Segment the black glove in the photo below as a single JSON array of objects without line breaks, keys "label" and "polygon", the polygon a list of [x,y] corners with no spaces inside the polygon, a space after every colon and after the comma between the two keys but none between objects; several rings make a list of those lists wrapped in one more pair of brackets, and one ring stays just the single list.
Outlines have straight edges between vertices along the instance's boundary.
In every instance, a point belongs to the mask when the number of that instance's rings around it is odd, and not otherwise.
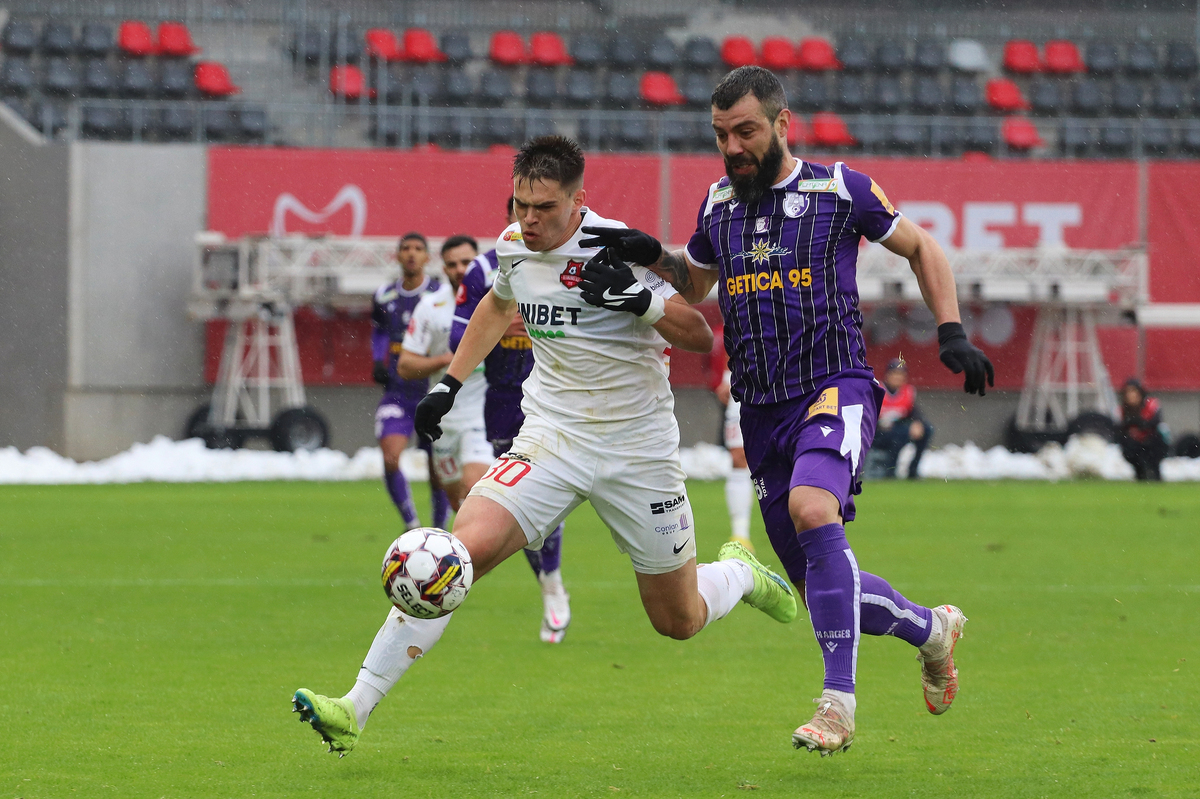
[{"label": "black glove", "polygon": [[443,417],[451,410],[456,395],[462,386],[461,382],[447,374],[421,399],[416,408],[414,416],[414,427],[419,436],[424,440],[435,441],[443,434],[439,424]]},{"label": "black glove", "polygon": [[386,365],[383,361],[374,361],[373,366],[372,377],[373,381],[381,385],[387,385],[390,381],[389,371]]},{"label": "black glove", "polygon": [[592,305],[616,311],[625,311],[641,317],[650,309],[653,295],[650,290],[637,281],[630,267],[614,255],[610,248],[605,248],[586,263],[582,271],[582,279],[579,285],[582,299]]},{"label": "black glove", "polygon": [[642,266],[649,266],[658,262],[664,252],[661,243],[652,236],[636,229],[583,226],[581,231],[592,236],[579,242],[579,247],[605,247],[611,249],[623,261],[636,263]]},{"label": "black glove", "polygon": [[964,388],[965,393],[977,393],[982,397],[985,393],[985,374],[987,386],[994,386],[994,369],[989,359],[980,349],[971,344],[967,338],[962,324],[957,322],[947,322],[938,326],[939,358],[954,374],[965,373]]}]

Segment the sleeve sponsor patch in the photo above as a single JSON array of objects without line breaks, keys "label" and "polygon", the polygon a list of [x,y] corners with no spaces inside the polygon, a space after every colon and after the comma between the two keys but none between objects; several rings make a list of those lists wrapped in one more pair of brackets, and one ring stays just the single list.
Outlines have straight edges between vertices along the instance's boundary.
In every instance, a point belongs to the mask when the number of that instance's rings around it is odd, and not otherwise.
[{"label": "sleeve sponsor patch", "polygon": [[733,194],[733,188],[730,186],[726,186],[713,191],[711,199],[712,203],[723,202],[732,198]]},{"label": "sleeve sponsor patch", "polygon": [[837,416],[839,413],[839,404],[838,387],[832,386],[823,391],[815,402],[809,406],[808,410],[805,416],[806,421],[811,418],[818,415],[830,415]]},{"label": "sleeve sponsor patch", "polygon": [[872,178],[870,189],[889,214],[895,215],[895,209],[877,183]]}]

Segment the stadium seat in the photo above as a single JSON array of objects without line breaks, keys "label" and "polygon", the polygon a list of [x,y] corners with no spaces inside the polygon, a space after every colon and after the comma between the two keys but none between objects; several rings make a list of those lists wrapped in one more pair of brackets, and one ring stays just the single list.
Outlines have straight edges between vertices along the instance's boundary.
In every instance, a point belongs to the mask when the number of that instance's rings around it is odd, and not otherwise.
[{"label": "stadium seat", "polygon": [[961,153],[965,147],[966,130],[961,120],[951,119],[943,119],[935,121],[931,128],[931,153],[935,155],[955,155]]},{"label": "stadium seat", "polygon": [[946,49],[944,44],[941,40],[933,39],[926,39],[917,41],[914,56],[914,67],[918,72],[935,73],[943,69],[946,64]]},{"label": "stadium seat", "polygon": [[72,59],[57,56],[48,58],[43,89],[47,94],[55,96],[73,96],[78,93],[80,86],[80,74]]},{"label": "stadium seat", "polygon": [[242,139],[255,142],[263,142],[267,139],[269,132],[269,122],[265,108],[257,106],[245,106],[238,109],[238,131]]},{"label": "stadium seat", "polygon": [[1045,43],[1044,54],[1045,72],[1060,74],[1072,74],[1086,71],[1086,67],[1076,46],[1073,42],[1066,40],[1052,40]]},{"label": "stadium seat", "polygon": [[818,111],[828,108],[828,89],[826,80],[823,76],[813,75],[806,75],[800,79],[794,96],[797,107],[807,111]]},{"label": "stadium seat", "polygon": [[170,140],[187,140],[196,137],[196,115],[194,109],[187,107],[171,107],[163,110],[159,123],[159,128],[161,135]]},{"label": "stadium seat", "polygon": [[125,56],[142,57],[153,55],[156,51],[156,47],[151,29],[145,22],[138,20],[127,20],[120,23],[118,30],[117,43],[119,49]]},{"label": "stadium seat", "polygon": [[677,47],[671,39],[665,36],[658,36],[650,43],[647,55],[647,62],[651,69],[662,71],[670,71],[676,66],[679,60],[679,55]]},{"label": "stadium seat", "polygon": [[887,142],[888,146],[894,151],[907,154],[912,154],[925,151],[928,145],[928,126],[902,117],[891,125]]},{"label": "stadium seat", "polygon": [[1063,155],[1075,157],[1086,155],[1094,140],[1094,135],[1090,124],[1083,120],[1069,119],[1064,122],[1059,134],[1059,148]]},{"label": "stadium seat", "polygon": [[1142,153],[1146,155],[1168,155],[1174,146],[1174,133],[1169,123],[1163,120],[1149,119],[1142,122],[1140,134]]},{"label": "stadium seat", "polygon": [[698,108],[709,108],[711,104],[711,97],[714,86],[713,80],[708,73],[690,72],[683,75],[681,87],[681,92],[687,105]]},{"label": "stadium seat", "polygon": [[1021,39],[1007,41],[1004,47],[1003,56],[1003,66],[1006,71],[1017,74],[1028,74],[1040,72],[1043,68],[1036,45],[1032,41]]},{"label": "stadium seat", "polygon": [[761,43],[761,49],[760,64],[768,69],[779,72],[790,70],[798,66],[798,53],[791,41],[784,37],[773,36],[764,38]]},{"label": "stadium seat", "polygon": [[868,47],[859,39],[846,39],[839,43],[837,51],[837,58],[842,63],[844,72],[870,72],[874,66],[874,60]]},{"label": "stadium seat", "polygon": [[293,57],[310,65],[318,64],[327,50],[327,37],[326,32],[314,29],[297,30],[294,35],[293,41],[290,49]]},{"label": "stadium seat", "polygon": [[677,151],[694,149],[696,145],[696,126],[692,120],[685,118],[680,118],[664,115],[660,120],[663,140],[670,151]]},{"label": "stadium seat", "polygon": [[191,91],[194,85],[193,68],[189,62],[181,60],[167,60],[162,62],[160,66],[157,90],[158,94],[167,98],[182,98],[187,96]]},{"label": "stadium seat", "polygon": [[994,151],[998,142],[997,128],[994,120],[986,117],[975,117],[967,121],[963,138],[963,146],[966,150],[990,152]]},{"label": "stadium seat", "polygon": [[116,78],[111,67],[106,60],[97,58],[88,60],[85,64],[84,71],[83,90],[85,95],[95,97],[106,97],[112,94],[116,88]]},{"label": "stadium seat", "polygon": [[605,91],[603,100],[606,107],[612,108],[631,109],[635,107],[639,94],[639,87],[637,79],[630,74],[621,72],[609,72],[606,81]]},{"label": "stadium seat", "polygon": [[1088,72],[1093,75],[1106,76],[1115,74],[1120,66],[1118,51],[1113,43],[1106,41],[1094,41],[1088,45],[1085,56],[1085,64]]},{"label": "stadium seat", "polygon": [[480,104],[486,106],[502,106],[513,96],[512,82],[508,73],[497,69],[488,69],[481,75],[480,80],[478,96]]},{"label": "stadium seat", "polygon": [[185,23],[168,21],[159,24],[157,34],[158,34],[157,55],[165,57],[186,58],[198,53],[202,50],[195,45],[190,31]]},{"label": "stadium seat", "polygon": [[1191,78],[1196,74],[1198,67],[1197,53],[1195,44],[1191,42],[1176,41],[1168,43],[1167,47],[1164,68],[1169,75],[1180,78]]},{"label": "stadium seat", "polygon": [[828,40],[816,37],[809,37],[801,41],[795,55],[796,66],[801,70],[814,72],[840,70],[842,65],[837,59],[833,46]]},{"label": "stadium seat", "polygon": [[500,30],[493,33],[490,41],[488,58],[494,63],[501,66],[517,66],[528,62],[529,56],[526,50],[524,41],[516,32],[509,30]]},{"label": "stadium seat", "polygon": [[1028,109],[1029,105],[1023,96],[1019,87],[1012,80],[1005,78],[994,78],[987,81],[986,96],[988,105],[1001,112],[1008,112]]},{"label": "stadium seat", "polygon": [[156,82],[146,62],[140,59],[132,59],[125,62],[118,84],[118,93],[124,98],[147,98],[156,90]]},{"label": "stadium seat", "polygon": [[[881,118],[872,116],[865,116],[856,121],[852,130],[852,134],[856,141],[856,145],[865,152],[878,152],[885,148],[891,137],[890,124]],[[816,143],[810,139],[810,143]]]},{"label": "stadium seat", "polygon": [[1140,115],[1144,104],[1144,88],[1140,83],[1127,80],[1118,80],[1113,83],[1112,90],[1112,111],[1119,116],[1135,116]]},{"label": "stadium seat", "polygon": [[646,150],[651,140],[651,133],[649,121],[646,117],[640,116],[622,118],[609,128],[610,136],[614,143],[622,147],[639,150]]},{"label": "stadium seat", "polygon": [[[918,112],[926,114],[940,114],[946,106],[946,95],[940,80],[932,76],[919,76],[914,80],[913,105]],[[977,84],[974,91],[978,94]]]},{"label": "stadium seat", "polygon": [[128,118],[122,111],[116,108],[84,105],[82,111],[81,130],[85,136],[100,138],[116,138],[129,135],[130,129]]},{"label": "stadium seat", "polygon": [[596,150],[602,148],[605,131],[605,123],[598,118],[590,115],[580,119],[577,136],[577,141],[586,150]]},{"label": "stadium seat", "polygon": [[425,144],[433,145],[440,141],[444,141],[450,136],[450,126],[448,117],[441,113],[431,112],[427,109],[423,109],[421,113],[415,115],[414,146]]},{"label": "stadium seat", "polygon": [[35,85],[35,76],[29,58],[22,56],[10,55],[5,60],[0,70],[0,89],[4,94],[24,96],[31,92]]},{"label": "stadium seat", "polygon": [[446,61],[446,56],[440,50],[432,34],[424,28],[410,28],[405,30],[402,39],[402,57],[405,62],[420,64],[426,64]]},{"label": "stadium seat", "polygon": [[890,113],[896,112],[906,104],[906,98],[900,78],[893,76],[882,76],[876,79],[873,90],[871,105],[878,111]]},{"label": "stadium seat", "polygon": [[1153,45],[1145,41],[1134,41],[1127,46],[1125,68],[1129,74],[1139,77],[1149,77],[1155,74],[1159,67],[1157,54]]},{"label": "stadium seat", "polygon": [[330,68],[328,85],[330,93],[349,101],[356,101],[362,98],[367,89],[362,71],[354,64],[338,64]]},{"label": "stadium seat", "polygon": [[206,139],[212,141],[225,141],[231,138],[235,130],[232,112],[226,108],[220,108],[204,107],[201,113],[202,128]]},{"label": "stadium seat", "polygon": [[47,22],[43,28],[40,39],[40,49],[44,54],[52,56],[67,56],[74,55],[78,47],[73,26],[69,23],[57,22]]},{"label": "stadium seat", "polygon": [[340,27],[329,39],[329,48],[328,57],[331,64],[359,63],[362,58],[362,45],[364,37],[362,31]]},{"label": "stadium seat", "polygon": [[990,98],[986,98],[976,77],[958,76],[953,81],[951,92],[951,103],[955,112],[961,114],[974,114],[982,111]]},{"label": "stadium seat", "polygon": [[483,125],[483,137],[485,142],[490,145],[503,144],[512,144],[522,136],[522,122],[509,113],[487,115]]},{"label": "stadium seat", "polygon": [[100,57],[108,55],[114,47],[114,34],[112,29],[108,24],[97,22],[86,22],[82,27],[79,49],[82,55]]},{"label": "stadium seat", "polygon": [[856,142],[855,137],[851,135],[844,120],[836,114],[829,112],[821,112],[813,115],[811,122],[813,142],[816,146],[835,147],[853,146]]},{"label": "stadium seat", "polygon": [[901,42],[893,40],[884,40],[878,45],[875,55],[875,66],[878,71],[890,74],[898,74],[909,68],[910,63],[906,46]]},{"label": "stadium seat", "polygon": [[31,107],[30,123],[45,135],[52,136],[67,126],[67,116],[64,108],[58,104],[48,100],[44,100]]},{"label": "stadium seat", "polygon": [[595,34],[587,33],[576,34],[572,39],[569,53],[577,67],[591,69],[601,66],[606,58],[604,40]]},{"label": "stadium seat", "polygon": [[37,32],[32,22],[26,20],[10,18],[0,35],[0,46],[6,54],[19,55],[29,55],[36,49],[38,41]]},{"label": "stadium seat", "polygon": [[525,85],[525,101],[528,106],[544,108],[554,105],[559,99],[559,95],[556,77],[552,68],[540,67],[528,69]]},{"label": "stadium seat", "polygon": [[1180,136],[1180,146],[1182,151],[1190,155],[1200,155],[1200,120],[1189,120],[1185,125]]},{"label": "stadium seat", "polygon": [[400,60],[403,54],[399,41],[392,30],[384,28],[373,28],[367,30],[364,35],[365,51],[368,58],[377,61],[386,63]]},{"label": "stadium seat", "polygon": [[1186,97],[1184,86],[1176,81],[1160,80],[1155,83],[1152,89],[1151,109],[1158,116],[1178,116],[1183,112],[1188,103]]},{"label": "stadium seat", "polygon": [[811,131],[807,123],[797,114],[792,114],[790,120],[787,135],[787,142],[790,147],[805,147],[810,143],[811,137]]},{"label": "stadium seat", "polygon": [[1125,121],[1109,120],[1102,125],[1100,130],[1099,143],[1100,150],[1107,155],[1115,157],[1131,157],[1133,153],[1134,137],[1131,123]]},{"label": "stadium seat", "polygon": [[595,73],[589,70],[576,68],[569,71],[567,75],[564,96],[566,102],[573,107],[588,107],[598,99],[597,80]]},{"label": "stadium seat", "polygon": [[221,63],[208,61],[196,63],[194,69],[195,86],[203,96],[216,98],[227,97],[239,93],[240,89],[233,83],[226,67]]},{"label": "stadium seat", "polygon": [[983,45],[978,41],[971,39],[957,39],[951,42],[948,53],[948,61],[951,67],[959,72],[972,73],[988,72],[991,68],[991,64]]},{"label": "stadium seat", "polygon": [[635,68],[642,64],[643,54],[637,43],[632,37],[622,34],[614,34],[609,41],[608,54],[609,66],[622,70]]},{"label": "stadium seat", "polygon": [[525,126],[524,138],[528,140],[548,135],[554,135],[558,133],[557,127],[553,119],[549,116],[541,114],[531,114],[526,117]]},{"label": "stadium seat", "polygon": [[723,40],[720,52],[722,61],[731,69],[739,67],[758,64],[754,45],[750,39],[744,36],[729,36]]},{"label": "stadium seat", "polygon": [[722,62],[721,54],[716,45],[711,39],[701,36],[689,38],[685,44],[682,56],[685,67],[695,69],[714,69],[720,66]]},{"label": "stadium seat", "polygon": [[473,55],[469,37],[465,32],[453,31],[442,34],[440,41],[440,50],[450,64],[461,65],[471,60]]},{"label": "stadium seat", "polygon": [[1028,119],[1024,117],[1009,117],[1004,119],[1001,128],[1003,141],[1010,150],[1026,151],[1043,145],[1043,141],[1035,125]]},{"label": "stadium seat", "polygon": [[1040,80],[1033,84],[1030,90],[1030,105],[1034,113],[1045,116],[1058,114],[1062,110],[1063,101],[1060,82],[1052,80]]},{"label": "stadium seat", "polygon": [[530,44],[530,61],[535,65],[552,67],[567,66],[572,63],[572,59],[567,50],[565,42],[557,33],[549,32],[537,32],[531,35]]},{"label": "stadium seat", "polygon": [[669,73],[656,71],[647,71],[641,76],[639,94],[646,104],[653,107],[663,107],[679,105],[684,102],[684,98],[680,93],[674,79]]},{"label": "stadium seat", "polygon": [[849,113],[861,113],[867,108],[868,100],[865,80],[861,76],[853,75],[844,75],[839,82],[836,105],[838,110]]},{"label": "stadium seat", "polygon": [[[452,106],[462,106],[472,104],[475,93],[475,85],[466,69],[462,67],[450,68],[444,75],[434,68],[427,67],[421,71],[425,84],[423,88],[426,104],[444,102]],[[414,90],[416,90],[416,78],[414,74]]]},{"label": "stadium seat", "polygon": [[1076,113],[1084,115],[1097,115],[1102,111],[1105,105],[1105,99],[1099,84],[1092,78],[1083,78],[1076,83],[1072,90],[1071,109]]}]

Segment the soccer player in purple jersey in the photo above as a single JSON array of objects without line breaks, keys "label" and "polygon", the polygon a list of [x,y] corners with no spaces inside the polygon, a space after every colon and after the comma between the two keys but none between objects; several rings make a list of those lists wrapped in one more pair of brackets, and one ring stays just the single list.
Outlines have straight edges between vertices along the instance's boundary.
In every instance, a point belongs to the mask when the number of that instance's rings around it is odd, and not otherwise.
[{"label": "soccer player in purple jersey", "polygon": [[[523,396],[522,385],[532,370],[534,363],[531,340],[519,314],[497,345],[485,358],[484,365],[487,388],[484,408],[486,433],[496,457],[508,452],[525,418],[520,406]],[[563,640],[571,620],[569,597],[562,582],[561,567],[561,543],[564,524],[560,523],[544,541],[540,550],[525,548],[524,553],[542,589],[543,615],[539,636],[543,642],[558,643]],[[455,317],[450,337],[450,348],[456,350],[473,312],[490,289],[499,266],[498,252],[494,248],[474,259],[457,292]],[[514,198],[510,194],[506,208],[506,221],[510,225],[517,221],[513,210]]]},{"label": "soccer player in purple jersey", "polygon": [[769,70],[745,66],[727,74],[712,93],[712,123],[728,174],[711,186],[699,210],[696,230],[683,252],[666,253],[652,236],[632,230],[595,231],[596,238],[580,243],[612,247],[620,257],[654,268],[691,302],[699,302],[717,286],[734,397],[741,401],[745,447],[770,540],[793,582],[802,589],[825,664],[824,689],[814,718],[793,732],[793,744],[825,755],[848,748],[854,737],[855,673],[860,633],[897,636],[918,648],[925,702],[931,714],[947,710],[959,687],[952,654],[967,618],[952,604],[929,608],[910,602],[883,579],[860,570],[842,527],[854,517],[863,464],[874,434],[883,390],[867,364],[854,271],[861,237],[879,243],[908,260],[937,323],[941,360],[956,374],[965,372],[964,391],[982,394],[993,381],[992,364],[966,339],[960,319],[955,286],[945,254],[929,234],[896,212],[877,183],[840,163],[830,166],[797,160],[785,148],[790,115],[781,83]]},{"label": "soccer player in purple jersey", "polygon": [[[373,298],[371,318],[372,334],[373,380],[385,387],[375,415],[375,434],[384,456],[384,482],[390,497],[400,513],[407,529],[419,527],[420,523],[408,484],[400,468],[400,458],[413,433],[413,415],[417,404],[428,389],[428,379],[405,380],[396,373],[402,342],[414,309],[424,294],[437,291],[441,282],[424,274],[429,257],[427,242],[421,233],[409,232],[400,239],[396,256],[401,268],[401,279],[378,288]],[[444,528],[450,512],[449,500],[430,469],[434,527]],[[421,442],[429,455],[432,465],[432,454],[429,445]]]}]

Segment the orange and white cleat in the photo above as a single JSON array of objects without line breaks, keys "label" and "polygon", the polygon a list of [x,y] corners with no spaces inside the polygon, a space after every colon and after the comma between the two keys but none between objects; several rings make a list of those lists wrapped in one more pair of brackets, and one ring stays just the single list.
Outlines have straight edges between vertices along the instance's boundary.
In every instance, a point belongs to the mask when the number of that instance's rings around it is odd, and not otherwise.
[{"label": "orange and white cleat", "polygon": [[798,728],[792,735],[793,746],[797,749],[805,748],[810,752],[817,751],[823,757],[848,750],[853,742],[855,731],[853,713],[846,708],[841,701],[827,692],[821,698],[813,700],[818,704],[818,710],[810,722]]},{"label": "orange and white cleat", "polygon": [[945,605],[934,608],[932,612],[938,616],[942,629],[937,641],[929,641],[919,649],[917,659],[923,668],[921,678],[925,703],[930,713],[936,715],[944,713],[954,701],[959,688],[958,674],[953,657],[957,642],[963,637],[963,628],[968,619],[959,608],[952,605]]}]

